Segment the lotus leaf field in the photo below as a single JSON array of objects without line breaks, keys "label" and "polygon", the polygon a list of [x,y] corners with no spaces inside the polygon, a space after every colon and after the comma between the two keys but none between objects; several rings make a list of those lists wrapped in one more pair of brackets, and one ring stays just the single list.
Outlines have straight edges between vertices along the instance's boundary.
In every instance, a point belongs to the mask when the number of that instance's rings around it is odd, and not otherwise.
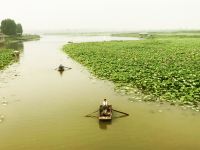
[{"label": "lotus leaf field", "polygon": [[15,58],[13,54],[13,50],[11,49],[0,49],[0,69],[1,69],[10,64],[14,59]]},{"label": "lotus leaf field", "polygon": [[146,95],[151,95],[154,97],[150,100],[164,100],[168,101],[172,104],[184,104],[198,107],[200,100],[200,38],[161,38],[159,39],[150,39],[135,41],[121,41],[99,42],[80,43],[68,44],[64,46],[64,51],[71,57],[88,68],[93,74],[102,79],[113,81],[116,85],[125,86],[129,89],[136,88]]}]

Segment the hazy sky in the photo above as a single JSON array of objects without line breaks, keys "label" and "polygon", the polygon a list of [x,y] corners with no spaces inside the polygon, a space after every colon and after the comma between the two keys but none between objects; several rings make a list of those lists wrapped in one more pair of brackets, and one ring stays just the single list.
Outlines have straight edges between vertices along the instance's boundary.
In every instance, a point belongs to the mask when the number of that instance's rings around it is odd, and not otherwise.
[{"label": "hazy sky", "polygon": [[200,29],[200,0],[0,0],[0,20],[7,18],[11,18],[22,24],[25,31],[59,30],[74,29],[88,29],[95,30],[93,29],[104,30],[139,30],[182,29]]}]

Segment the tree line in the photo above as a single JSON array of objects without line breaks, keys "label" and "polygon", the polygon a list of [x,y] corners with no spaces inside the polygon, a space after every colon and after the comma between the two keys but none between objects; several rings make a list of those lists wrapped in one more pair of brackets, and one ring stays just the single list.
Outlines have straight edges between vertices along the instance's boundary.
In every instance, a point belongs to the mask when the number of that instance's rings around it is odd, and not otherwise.
[{"label": "tree line", "polygon": [[6,35],[19,35],[21,36],[23,32],[23,29],[21,24],[19,23],[16,24],[14,20],[10,19],[5,19],[1,21],[1,25],[0,28],[2,33]]}]

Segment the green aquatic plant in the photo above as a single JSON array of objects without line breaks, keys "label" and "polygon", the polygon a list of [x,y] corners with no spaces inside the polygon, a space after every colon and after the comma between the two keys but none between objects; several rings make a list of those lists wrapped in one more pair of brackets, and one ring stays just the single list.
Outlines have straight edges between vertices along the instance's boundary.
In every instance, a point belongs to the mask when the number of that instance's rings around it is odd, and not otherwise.
[{"label": "green aquatic plant", "polygon": [[14,60],[15,56],[13,54],[13,50],[11,49],[0,49],[0,69],[1,69],[8,65]]},{"label": "green aquatic plant", "polygon": [[165,38],[160,38],[136,41],[121,41],[99,42],[94,42],[74,44],[68,44],[64,46],[64,51],[71,57],[88,68],[93,74],[102,79],[113,81],[118,86],[124,86],[128,87],[127,90],[134,88],[136,88],[143,92],[144,94],[151,95],[156,98],[168,100],[172,104],[177,103],[197,106],[200,101],[200,38],[185,38],[167,37]]}]

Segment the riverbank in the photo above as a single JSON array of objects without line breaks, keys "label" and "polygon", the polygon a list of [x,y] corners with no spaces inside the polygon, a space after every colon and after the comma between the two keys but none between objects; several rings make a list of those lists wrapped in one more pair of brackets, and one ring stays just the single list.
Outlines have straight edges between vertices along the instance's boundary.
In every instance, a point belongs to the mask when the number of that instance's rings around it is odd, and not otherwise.
[{"label": "riverbank", "polygon": [[40,38],[40,36],[38,35],[34,35],[24,34],[26,35],[18,36],[6,36],[5,38],[5,42],[8,42],[6,43],[11,42],[21,42],[28,41],[39,40]]},{"label": "riverbank", "polygon": [[118,37],[138,37],[146,39],[153,38],[200,38],[200,31],[196,30],[198,31],[193,30],[195,31],[179,31],[163,32],[141,32],[125,33],[115,33],[111,34],[111,36]]},{"label": "riverbank", "polygon": [[198,109],[200,98],[200,59],[200,39],[195,37],[187,37],[181,38],[176,36],[168,37],[161,38],[151,38],[139,41],[122,41],[100,42],[73,44],[64,45],[64,51],[71,57],[88,68],[95,75],[100,78],[112,81],[120,88],[126,87],[122,89],[129,93],[136,88],[144,94],[149,96],[147,99],[142,97],[142,100],[155,101],[168,101],[173,105],[177,104],[182,105],[189,105]]},{"label": "riverbank", "polygon": [[23,44],[22,42],[26,41],[39,40],[40,38],[40,36],[38,35],[23,35],[21,36],[6,36],[5,38],[5,42],[3,43],[1,43],[0,48],[0,70],[13,63],[16,59],[16,55],[14,51],[16,50],[20,52],[21,51],[23,50]]}]

